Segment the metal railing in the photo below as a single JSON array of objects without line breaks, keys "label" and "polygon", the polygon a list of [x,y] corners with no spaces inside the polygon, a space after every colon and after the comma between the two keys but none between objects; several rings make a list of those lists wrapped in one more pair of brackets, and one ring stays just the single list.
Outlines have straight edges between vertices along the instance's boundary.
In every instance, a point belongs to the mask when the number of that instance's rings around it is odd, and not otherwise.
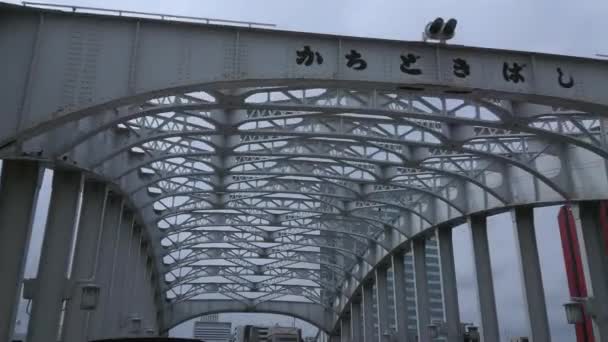
[{"label": "metal railing", "polygon": [[142,18],[160,19],[163,20],[201,23],[210,24],[224,24],[249,27],[276,27],[276,24],[220,19],[174,15],[146,12],[122,10],[103,8],[80,6],[57,4],[38,2],[23,1],[22,5],[27,7],[46,8],[50,9],[67,10],[75,13],[106,14]]}]

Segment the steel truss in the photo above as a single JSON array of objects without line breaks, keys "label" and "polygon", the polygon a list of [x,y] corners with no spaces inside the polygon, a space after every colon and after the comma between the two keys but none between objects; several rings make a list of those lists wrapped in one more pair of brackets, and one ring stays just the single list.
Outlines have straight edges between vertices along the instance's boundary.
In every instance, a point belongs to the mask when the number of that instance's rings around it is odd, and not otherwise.
[{"label": "steel truss", "polygon": [[[344,282],[362,279],[362,265],[374,266],[374,252],[378,247],[389,253],[399,243],[430,227],[446,221],[464,218],[468,213],[525,202],[552,202],[576,198],[577,190],[570,173],[571,150],[584,151],[602,160],[608,156],[603,136],[605,118],[597,114],[525,103],[401,91],[369,89],[272,87],[193,92],[156,98],[120,107],[58,127],[29,141],[39,143],[79,126],[79,134],[68,136],[61,145],[50,145],[45,154],[51,158],[72,162],[120,185],[142,214],[146,225],[159,232],[163,250],[159,255],[165,266],[166,298],[173,303],[208,298],[233,299],[248,305],[280,300],[317,303],[331,310],[345,292]],[[529,182],[534,188],[528,195],[513,184]]]}]

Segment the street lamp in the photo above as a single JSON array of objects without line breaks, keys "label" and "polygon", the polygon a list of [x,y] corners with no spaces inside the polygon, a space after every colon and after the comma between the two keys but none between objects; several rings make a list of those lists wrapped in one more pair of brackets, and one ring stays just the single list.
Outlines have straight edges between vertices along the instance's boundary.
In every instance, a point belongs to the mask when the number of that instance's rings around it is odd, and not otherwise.
[{"label": "street lamp", "polygon": [[433,21],[427,24],[423,33],[423,40],[426,41],[430,39],[433,40],[438,40],[442,43],[444,43],[448,40],[454,37],[457,24],[457,19],[452,18],[445,22],[443,18],[439,17]]},{"label": "street lamp", "polygon": [[582,323],[586,314],[592,317],[596,316],[595,315],[593,304],[593,297],[572,297],[570,302],[564,304],[567,321],[570,324],[575,324]]}]

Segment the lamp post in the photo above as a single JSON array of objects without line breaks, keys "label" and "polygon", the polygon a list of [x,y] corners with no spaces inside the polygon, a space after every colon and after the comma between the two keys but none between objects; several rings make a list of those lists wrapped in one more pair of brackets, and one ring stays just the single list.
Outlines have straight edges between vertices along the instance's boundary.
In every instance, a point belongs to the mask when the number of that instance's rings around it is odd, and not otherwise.
[{"label": "lamp post", "polygon": [[564,304],[567,321],[570,324],[578,324],[583,322],[585,314],[591,317],[595,317],[596,315],[594,308],[594,301],[592,297],[572,297],[570,302]]}]

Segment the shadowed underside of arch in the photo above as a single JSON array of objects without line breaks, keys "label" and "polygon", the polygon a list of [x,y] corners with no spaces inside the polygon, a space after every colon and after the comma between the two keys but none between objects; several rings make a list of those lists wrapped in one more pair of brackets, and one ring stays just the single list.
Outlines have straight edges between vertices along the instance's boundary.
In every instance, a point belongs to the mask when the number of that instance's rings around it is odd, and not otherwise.
[{"label": "shadowed underside of arch", "polygon": [[242,303],[227,300],[205,301],[196,300],[181,303],[174,306],[170,312],[170,322],[167,328],[172,328],[188,320],[204,315],[216,313],[268,313],[284,315],[300,319],[313,325],[323,331],[331,333],[332,327],[330,323],[334,318],[321,306],[309,303],[287,302],[267,302],[254,306],[248,306]]},{"label": "shadowed underside of arch", "polygon": [[[250,311],[289,314],[329,331],[362,279],[384,258],[414,236],[430,228],[461,221],[472,213],[498,211],[520,204],[542,204],[604,197],[607,190],[605,125],[608,101],[596,86],[608,78],[606,63],[581,59],[503,51],[193,25],[160,23],[149,20],[72,15],[2,6],[2,19],[23,28],[13,38],[25,42],[13,48],[30,64],[16,63],[11,70],[0,67],[19,87],[0,85],[7,125],[0,129],[0,157],[9,158],[25,156],[80,168],[115,185],[133,204],[153,240],[157,270],[163,274],[160,286],[170,314],[168,327],[205,313]],[[406,73],[390,60],[410,50],[421,56],[420,75]],[[296,61],[296,50],[312,45],[326,56],[325,62],[307,67]],[[366,53],[369,70],[351,70],[341,56],[353,48]],[[62,59],[46,43],[61,44],[77,58],[58,67],[49,61]],[[468,60],[473,74],[464,79],[453,70],[455,58]],[[567,88],[555,72],[556,67],[567,69],[577,83]],[[516,61],[530,66],[517,79],[504,64]],[[0,27],[0,48],[16,42]],[[58,93],[41,91],[53,82],[59,82]],[[82,32],[77,38],[64,30]]]}]

